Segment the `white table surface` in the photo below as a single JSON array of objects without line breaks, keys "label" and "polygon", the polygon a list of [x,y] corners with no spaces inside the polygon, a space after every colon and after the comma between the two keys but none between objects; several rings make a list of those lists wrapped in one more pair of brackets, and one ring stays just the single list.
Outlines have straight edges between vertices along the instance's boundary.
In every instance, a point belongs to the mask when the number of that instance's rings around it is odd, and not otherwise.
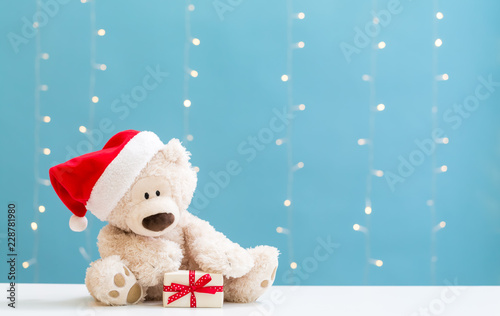
[{"label": "white table surface", "polygon": [[307,316],[324,315],[414,316],[445,315],[461,316],[466,315],[500,315],[500,287],[484,286],[453,287],[437,286],[327,286],[274,286],[255,303],[245,304],[225,303],[223,309],[195,308],[163,308],[160,302],[149,302],[131,306],[110,307],[98,304],[88,293],[84,284],[18,284],[17,293],[17,309],[7,308],[7,284],[3,283],[0,287],[3,291],[0,295],[0,315],[74,315],[83,316],[106,315],[138,315],[142,316],[159,315],[222,315],[226,316],[237,315],[259,316],[278,315],[303,315]]}]

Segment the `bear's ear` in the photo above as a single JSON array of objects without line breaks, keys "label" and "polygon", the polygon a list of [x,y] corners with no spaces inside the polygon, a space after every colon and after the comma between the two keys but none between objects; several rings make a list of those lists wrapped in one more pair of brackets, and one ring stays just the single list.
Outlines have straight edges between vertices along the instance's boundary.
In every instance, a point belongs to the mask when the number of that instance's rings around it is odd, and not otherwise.
[{"label": "bear's ear", "polygon": [[190,154],[182,145],[181,143],[178,139],[172,138],[161,150],[167,160],[173,163],[183,164],[188,162],[190,158]]}]

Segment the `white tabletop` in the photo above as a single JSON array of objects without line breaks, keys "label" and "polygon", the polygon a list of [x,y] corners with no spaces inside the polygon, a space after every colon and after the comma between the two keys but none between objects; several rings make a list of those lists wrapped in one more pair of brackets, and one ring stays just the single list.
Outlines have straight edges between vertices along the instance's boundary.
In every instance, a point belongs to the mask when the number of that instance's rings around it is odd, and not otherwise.
[{"label": "white tabletop", "polygon": [[0,284],[1,294],[0,315],[73,315],[84,316],[107,315],[138,315],[142,316],[159,315],[245,315],[252,316],[285,315],[351,315],[388,316],[392,315],[407,316],[451,315],[455,316],[468,315],[500,315],[500,287],[482,287],[470,286],[466,287],[394,286],[302,286],[295,287],[287,286],[274,286],[255,303],[245,304],[225,303],[223,309],[191,308],[163,308],[160,302],[150,302],[131,306],[109,307],[95,302],[83,284],[19,284],[17,290],[17,306],[15,310],[7,306],[6,294],[7,284]]}]

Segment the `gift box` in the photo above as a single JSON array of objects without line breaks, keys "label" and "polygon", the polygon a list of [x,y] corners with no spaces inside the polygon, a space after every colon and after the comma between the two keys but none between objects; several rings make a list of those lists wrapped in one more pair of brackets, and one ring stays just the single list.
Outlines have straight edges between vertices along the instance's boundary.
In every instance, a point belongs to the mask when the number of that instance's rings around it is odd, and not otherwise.
[{"label": "gift box", "polygon": [[222,307],[224,298],[223,287],[223,276],[220,274],[208,273],[200,271],[186,270],[180,270],[175,272],[165,273],[164,277],[163,302],[163,307]]}]

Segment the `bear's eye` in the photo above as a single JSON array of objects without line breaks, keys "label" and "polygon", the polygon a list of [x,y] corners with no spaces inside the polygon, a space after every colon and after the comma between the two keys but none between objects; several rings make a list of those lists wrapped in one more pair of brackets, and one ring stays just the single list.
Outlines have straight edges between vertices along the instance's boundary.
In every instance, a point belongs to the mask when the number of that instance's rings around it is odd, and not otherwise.
[{"label": "bear's eye", "polygon": [[149,199],[149,193],[146,192],[144,195],[145,199]]},{"label": "bear's eye", "polygon": [[160,196],[160,191],[157,190],[156,192],[156,196]]}]

